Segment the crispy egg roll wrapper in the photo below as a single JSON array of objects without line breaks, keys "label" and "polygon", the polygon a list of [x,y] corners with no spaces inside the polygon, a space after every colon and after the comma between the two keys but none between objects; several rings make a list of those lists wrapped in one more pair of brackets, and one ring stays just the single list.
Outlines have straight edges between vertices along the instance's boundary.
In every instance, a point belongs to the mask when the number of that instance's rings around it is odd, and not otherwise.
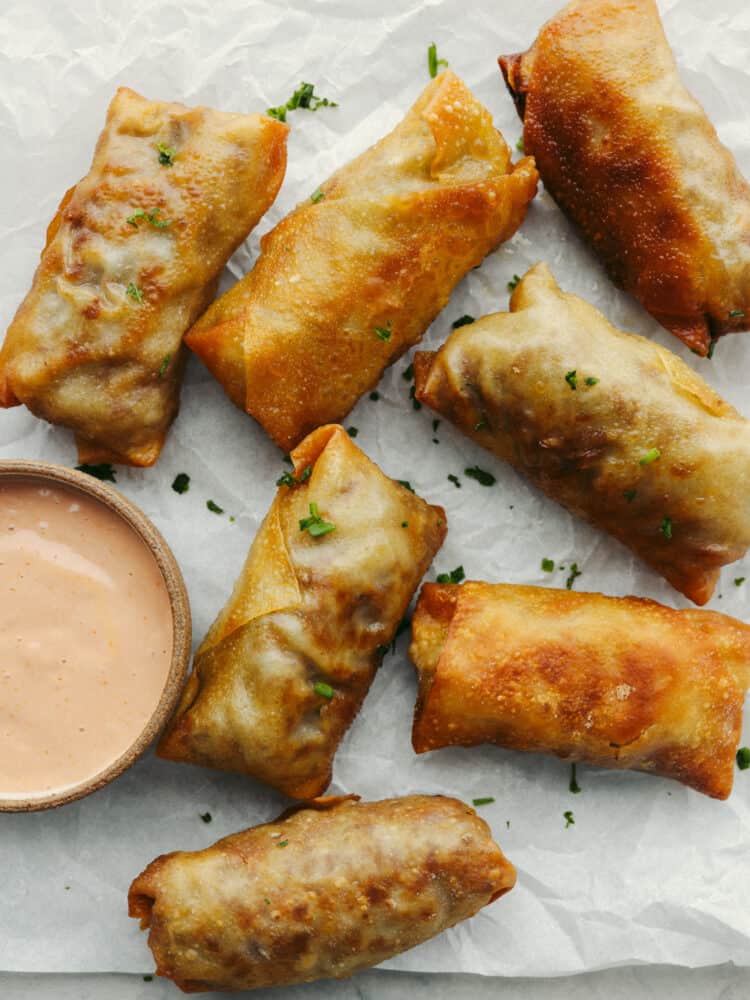
[{"label": "crispy egg roll wrapper", "polygon": [[617,330],[595,308],[577,296],[561,292],[545,264],[532,267],[513,292],[509,313],[498,313],[456,330],[437,354],[419,353],[415,357],[416,397],[455,423],[463,432],[525,474],[553,500],[617,538],[695,603],[704,605],[713,592],[721,567],[742,557],[750,544],[750,424],[672,352],[641,337]]},{"label": "crispy egg roll wrapper", "polygon": [[[315,797],[329,785],[334,753],[365,697],[387,645],[391,642],[421,579],[446,535],[446,522],[443,508],[432,506],[383,474],[361,451],[340,426],[326,426],[311,434],[292,454],[297,479],[312,471],[299,486],[281,486],[255,539],[233,593],[196,653],[194,667],[175,715],[157,750],[162,757],[250,774],[295,798]],[[334,531],[316,538],[299,528],[313,502]]]},{"label": "crispy egg roll wrapper", "polygon": [[390,134],[331,177],[261,240],[261,255],[253,270],[216,302],[189,333],[186,341],[214,374],[234,402],[261,423],[278,445],[287,451],[314,428],[347,415],[360,396],[377,384],[384,370],[416,342],[446,303],[457,282],[518,228],[537,189],[537,172],[530,157],[513,167],[505,140],[493,127],[490,114],[450,70],[430,83],[406,117]]},{"label": "crispy egg roll wrapper", "polygon": [[346,977],[409,949],[472,915],[514,887],[515,869],[492,840],[489,827],[471,808],[451,797],[416,795],[370,803],[359,803],[356,796],[316,800],[274,821],[225,838],[203,851],[163,854],[133,881],[129,894],[129,914],[150,930],[148,942],[156,961],[158,974],[170,978],[185,992],[219,989],[248,989]]},{"label": "crispy egg roll wrapper", "polygon": [[692,609],[674,610],[647,599],[524,586],[470,582],[463,585],[424,584],[413,620],[413,640],[409,651],[418,673],[419,689],[412,736],[417,754],[451,745],[472,746],[488,742],[513,750],[549,753],[562,758],[608,768],[638,770],[671,778],[715,798],[726,799],[732,788],[735,754],[741,733],[743,701],[750,678],[750,627],[723,614]]},{"label": "crispy egg roll wrapper", "polygon": [[[67,192],[47,232],[47,240],[32,285],[9,328],[0,355],[0,406],[26,405],[37,416],[75,430],[80,461],[150,465],[156,462],[177,409],[184,362],[183,335],[212,301],[225,263],[273,202],[285,174],[287,126],[266,116],[237,114],[148,100],[122,87],[111,102],[88,175]],[[173,150],[172,165],[160,162],[160,144],[166,159]]]},{"label": "crispy egg roll wrapper", "polygon": [[499,58],[501,69],[524,125],[524,152],[534,156],[544,185],[605,266],[613,282],[639,299],[654,318],[700,355],[707,355],[712,339],[750,326],[750,188],[700,105],[682,85],[654,0],[577,0],[566,7],[545,24],[528,52]]}]

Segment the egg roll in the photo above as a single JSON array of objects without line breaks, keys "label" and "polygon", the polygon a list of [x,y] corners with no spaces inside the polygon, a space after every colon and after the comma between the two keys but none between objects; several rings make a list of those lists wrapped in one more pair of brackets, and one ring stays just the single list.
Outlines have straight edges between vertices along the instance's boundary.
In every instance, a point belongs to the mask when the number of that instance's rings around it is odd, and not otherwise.
[{"label": "egg roll", "polygon": [[417,754],[452,745],[473,746],[488,742],[512,750],[540,752],[604,768],[636,770],[671,778],[711,797],[726,800],[732,789],[735,755],[741,734],[743,702],[750,679],[750,627],[725,615],[696,609],[676,610],[646,599],[525,586],[468,582],[462,585],[424,584],[413,619],[413,640],[409,651],[418,673],[419,685],[412,737]]},{"label": "egg roll", "polygon": [[454,798],[416,795],[362,804],[354,795],[317,800],[297,807],[272,822],[226,837],[203,851],[170,853],[157,858],[133,881],[128,896],[130,917],[139,918],[143,929],[150,928],[148,943],[156,959],[157,973],[171,979],[185,992],[250,989],[347,977],[424,942],[476,912],[513,888],[517,873],[492,839],[489,827],[471,808]]},{"label": "egg roll", "polygon": [[452,71],[446,71],[430,83],[411,110],[389,135],[333,175],[261,240],[261,254],[253,270],[221,297],[189,332],[186,341],[218,379],[234,403],[255,418],[286,452],[315,427],[344,418],[362,394],[376,386],[384,370],[420,339],[464,275],[517,230],[536,191],[537,173],[530,157],[513,167],[507,145],[493,126],[490,115]]},{"label": "egg roll", "polygon": [[499,58],[500,66],[523,123],[525,152],[534,156],[545,187],[580,232],[616,284],[636,297],[654,318],[698,354],[705,356],[718,336],[750,328],[750,189],[730,151],[721,143],[704,110],[682,84],[654,0],[575,0],[546,23],[528,52]]},{"label": "egg roll", "polygon": [[618,539],[692,601],[703,605],[712,595],[721,567],[742,557],[750,544],[750,424],[674,354],[646,339],[614,328],[590,303],[560,290],[545,264],[533,267],[513,290],[509,313],[496,313],[455,331],[437,354],[422,352],[415,356],[416,398],[454,422],[464,433],[524,473],[552,499]]},{"label": "egg roll", "polygon": [[285,475],[270,510],[255,539],[233,593],[196,653],[193,670],[173,719],[158,747],[160,757],[250,774],[296,799],[318,796],[330,783],[333,758],[339,743],[357,713],[421,579],[447,533],[445,513],[386,476],[360,450],[340,426],[318,428],[292,454],[294,472]]},{"label": "egg roll", "polygon": [[285,174],[287,126],[263,115],[223,113],[209,108],[147,100],[127,88],[120,88],[110,105],[88,175],[66,193],[47,232],[47,240],[31,288],[8,329],[0,355],[0,407],[24,404],[37,416],[75,431],[80,461],[150,466],[157,460],[177,409],[185,357],[182,336],[214,298],[223,266],[273,202]]}]

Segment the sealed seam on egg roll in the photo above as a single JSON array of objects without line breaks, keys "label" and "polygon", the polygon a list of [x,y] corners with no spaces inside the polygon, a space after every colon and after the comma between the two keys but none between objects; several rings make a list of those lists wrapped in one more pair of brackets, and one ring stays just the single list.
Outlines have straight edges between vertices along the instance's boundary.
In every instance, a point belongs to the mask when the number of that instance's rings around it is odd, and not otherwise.
[{"label": "sealed seam on egg roll", "polygon": [[523,586],[468,582],[462,585],[425,584],[415,611],[410,654],[420,676],[412,743],[418,754],[449,745],[472,746],[490,742],[509,749],[541,752],[601,767],[638,770],[671,778],[714,798],[727,799],[732,787],[735,753],[741,734],[743,701],[750,678],[750,626],[715,612],[671,609],[650,600]]},{"label": "sealed seam on egg roll", "polygon": [[383,474],[339,426],[327,426],[313,433],[293,452],[294,474],[288,472],[254,541],[234,592],[197,651],[194,666],[176,713],[157,750],[162,757],[250,774],[293,797],[306,798],[320,794],[329,784],[333,757],[340,741],[358,711],[388,644],[392,641],[413,594],[446,533],[445,514]]},{"label": "sealed seam on egg roll", "polygon": [[633,294],[658,321],[700,355],[707,355],[713,338],[750,327],[750,188],[703,110],[682,84],[654,0],[576,0],[545,24],[532,47],[525,54],[500,57],[501,68],[523,123],[525,152],[534,156],[546,189],[579,229],[616,284]]},{"label": "sealed seam on egg roll", "polygon": [[455,423],[463,432],[524,473],[553,500],[617,538],[695,603],[704,604],[713,592],[721,567],[742,557],[750,544],[750,424],[675,355],[650,341],[615,329],[595,308],[576,296],[562,293],[545,265],[537,265],[521,280],[512,295],[509,313],[498,313],[456,330],[437,354],[419,353],[415,357],[416,397]]},{"label": "sealed seam on egg roll", "polygon": [[262,253],[253,271],[215,303],[188,334],[186,341],[215,375],[235,403],[259,421],[278,445],[287,451],[317,426],[343,418],[363,393],[375,387],[385,368],[416,343],[445,304],[458,281],[518,228],[536,191],[537,173],[530,157],[513,167],[507,145],[492,124],[491,115],[450,70],[431,82],[402,122],[382,140],[334,175],[260,241]]},{"label": "sealed seam on egg roll", "polygon": [[75,430],[80,462],[115,462],[147,467],[156,461],[179,404],[179,390],[184,364],[183,335],[213,299],[223,266],[275,199],[285,172],[287,126],[266,116],[235,114],[147,100],[122,87],[111,103],[88,175],[66,194],[47,233],[47,241],[31,288],[12,322],[0,354],[0,406],[26,405],[37,416]]},{"label": "sealed seam on egg roll", "polygon": [[452,798],[415,796],[359,804],[356,796],[320,799],[281,816],[278,820],[225,838],[206,850],[162,855],[134,880],[129,891],[129,914],[150,930],[148,942],[157,962],[157,974],[171,978],[185,993],[217,989],[248,989],[346,977],[409,949],[474,914],[515,886],[515,869],[492,840],[488,825],[469,807]]}]

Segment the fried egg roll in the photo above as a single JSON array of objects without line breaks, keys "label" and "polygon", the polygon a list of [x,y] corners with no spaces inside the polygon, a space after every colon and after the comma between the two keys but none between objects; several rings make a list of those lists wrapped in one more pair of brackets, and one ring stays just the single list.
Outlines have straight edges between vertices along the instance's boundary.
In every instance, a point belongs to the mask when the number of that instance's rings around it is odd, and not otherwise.
[{"label": "fried egg roll", "polygon": [[513,292],[509,313],[496,313],[455,331],[437,354],[422,352],[415,357],[416,397],[456,424],[463,432],[525,474],[552,499],[618,539],[695,603],[704,604],[712,595],[721,567],[742,557],[750,544],[750,424],[674,354],[646,339],[614,328],[593,306],[574,295],[561,292],[545,264],[532,267]]},{"label": "fried egg roll", "polygon": [[0,406],[26,405],[37,416],[75,430],[80,462],[112,462],[148,467],[156,461],[178,407],[185,353],[181,345],[184,333],[213,300],[224,264],[274,201],[285,172],[287,126],[266,116],[237,114],[148,100],[123,87],[112,100],[88,175],[67,192],[47,232],[47,241],[30,290],[9,327],[0,355]]},{"label": "fried egg roll", "polygon": [[402,122],[385,138],[333,175],[261,240],[261,255],[253,270],[218,300],[189,332],[186,341],[219,380],[234,403],[255,418],[281,448],[287,451],[315,427],[344,418],[362,394],[376,386],[385,368],[418,342],[461,278],[517,230],[536,191],[537,173],[530,157],[512,166],[509,149],[483,106],[450,70],[431,82]]},{"label": "fried egg roll", "polygon": [[311,434],[292,454],[294,473],[285,473],[273,504],[254,541],[235,589],[195,655],[194,667],[173,720],[157,750],[162,757],[249,774],[298,799],[318,796],[330,783],[334,753],[355,716],[418,585],[446,534],[446,515],[382,473],[339,426],[326,426]]},{"label": "fried egg roll", "polygon": [[544,25],[532,47],[523,54],[500,57],[500,66],[523,123],[525,152],[534,156],[544,185],[599,257],[614,283],[635,296],[655,319],[698,354],[707,355],[715,338],[750,327],[750,188],[704,111],[682,84],[654,0],[575,0]]},{"label": "fried egg roll", "polygon": [[142,929],[150,928],[148,942],[157,964],[157,973],[173,980],[184,992],[249,989],[347,977],[424,942],[476,912],[514,887],[516,872],[492,839],[489,827],[471,808],[450,797],[413,796],[360,804],[357,796],[322,799],[300,806],[271,822],[225,838],[203,851],[170,853],[157,858],[132,883],[128,897],[130,916],[140,919]]},{"label": "fried egg roll", "polygon": [[725,615],[692,609],[675,610],[646,599],[523,586],[469,582],[462,585],[425,584],[416,607],[410,653],[419,675],[419,689],[412,736],[417,754],[451,745],[472,746],[488,742],[513,750],[540,752],[605,768],[638,770],[671,778],[714,798],[726,799],[732,790],[735,754],[741,733],[743,701],[750,678],[750,627]]}]

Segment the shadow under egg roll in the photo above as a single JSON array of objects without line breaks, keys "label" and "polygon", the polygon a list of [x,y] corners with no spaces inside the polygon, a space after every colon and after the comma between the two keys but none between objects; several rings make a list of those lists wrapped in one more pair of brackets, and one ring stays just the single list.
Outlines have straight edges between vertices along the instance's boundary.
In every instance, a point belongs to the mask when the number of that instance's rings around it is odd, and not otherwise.
[{"label": "shadow under egg roll", "polygon": [[80,463],[113,462],[146,467],[156,462],[177,409],[185,356],[182,337],[214,298],[223,266],[273,202],[285,174],[287,126],[264,115],[223,113],[208,108],[146,100],[128,88],[120,88],[110,106],[88,175],[66,193],[47,232],[47,240],[31,288],[12,321],[0,353],[0,407],[24,404],[37,416],[75,431]]},{"label": "shadow under egg roll", "polygon": [[493,126],[491,116],[451,70],[432,81],[400,124],[386,137],[336,173],[261,240],[261,254],[253,270],[219,299],[190,331],[185,341],[211,370],[235,404],[255,418],[282,449],[287,451],[317,426],[344,418],[363,393],[375,387],[384,370],[420,339],[462,277],[517,230],[536,191],[537,173],[531,157],[512,166],[507,144]]},{"label": "shadow under egg roll", "polygon": [[150,928],[148,942],[157,964],[157,973],[173,980],[184,992],[250,989],[346,977],[377,964],[435,936],[514,888],[516,871],[492,839],[489,827],[471,808],[453,798],[416,795],[361,804],[356,796],[322,799],[297,807],[272,822],[227,837],[203,851],[170,853],[157,858],[133,881],[129,893],[129,916],[140,919],[142,929]]},{"label": "shadow under egg roll", "polygon": [[643,598],[623,598],[538,587],[468,582],[462,585],[424,584],[413,619],[413,640],[409,651],[420,679],[412,736],[417,754],[452,745],[473,746],[488,742],[512,750],[540,752],[605,768],[638,770],[671,778],[714,798],[726,799],[732,788],[736,748],[740,739],[744,698],[750,679],[750,627],[723,614],[692,609],[675,610]]},{"label": "shadow under egg roll", "polygon": [[385,651],[394,637],[415,590],[447,533],[445,514],[381,472],[337,425],[319,428],[292,453],[295,474],[285,473],[274,502],[254,541],[235,589],[196,653],[193,670],[175,714],[157,749],[161,757],[249,774],[294,798],[309,798],[320,794],[330,783],[333,757],[340,741],[361,706]]},{"label": "shadow under egg roll", "polygon": [[500,67],[524,125],[524,151],[534,157],[545,187],[581,233],[617,285],[636,297],[654,318],[698,354],[707,355],[716,337],[750,328],[750,187],[702,108],[682,84],[654,0],[575,0],[548,21],[527,53],[500,57]]},{"label": "shadow under egg roll", "polygon": [[418,352],[415,357],[416,398],[453,422],[462,432],[528,476],[534,484],[573,513],[613,535],[694,602],[703,605],[712,595],[721,567],[742,557],[750,544],[750,424],[674,354],[644,338],[615,329],[590,303],[560,290],[545,264],[530,269],[513,291],[509,313],[496,313],[455,331],[437,353]]}]

